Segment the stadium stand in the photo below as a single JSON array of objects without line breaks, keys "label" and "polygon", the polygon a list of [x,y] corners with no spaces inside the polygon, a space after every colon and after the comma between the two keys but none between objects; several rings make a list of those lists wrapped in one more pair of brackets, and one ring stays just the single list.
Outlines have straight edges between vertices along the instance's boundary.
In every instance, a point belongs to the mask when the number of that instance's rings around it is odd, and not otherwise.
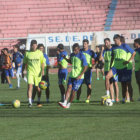
[{"label": "stadium stand", "polygon": [[112,0],[112,3],[111,3],[109,12],[106,23],[105,28],[105,30],[135,30],[140,29],[140,1],[138,0],[117,0],[116,2]]},{"label": "stadium stand", "polygon": [[[0,38],[22,37],[27,37],[28,34],[41,33],[52,33],[73,32],[80,32],[99,31],[103,31],[106,19],[108,12],[108,8],[110,4],[111,0],[77,0],[53,0],[49,1],[43,0],[25,0],[21,1],[17,0],[10,0],[4,1],[4,0],[0,2]],[[3,47],[8,47],[8,45],[12,46],[16,41],[13,42],[8,44],[9,41],[5,40],[7,41],[0,42],[0,46]]]}]

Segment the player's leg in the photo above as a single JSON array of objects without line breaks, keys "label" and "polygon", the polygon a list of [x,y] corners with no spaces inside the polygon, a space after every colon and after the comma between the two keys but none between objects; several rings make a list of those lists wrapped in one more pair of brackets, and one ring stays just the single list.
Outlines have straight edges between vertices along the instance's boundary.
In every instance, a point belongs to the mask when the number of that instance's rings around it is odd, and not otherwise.
[{"label": "player's leg", "polygon": [[58,103],[61,107],[66,108],[67,108],[67,103],[70,96],[71,91],[72,89],[72,85],[73,79],[71,78],[69,78],[68,83],[66,94],[64,102],[60,102]]},{"label": "player's leg", "polygon": [[81,91],[82,85],[81,85],[78,90],[77,93],[76,102],[79,102],[80,97],[81,93]]},{"label": "player's leg", "polygon": [[46,102],[49,103],[50,93],[50,89],[51,88],[47,87],[46,92]]},{"label": "player's leg", "polygon": [[121,82],[122,90],[122,96],[123,100],[122,98],[122,103],[125,103],[125,101],[127,90],[127,83],[125,82]]},{"label": "player's leg", "polygon": [[32,105],[32,94],[33,84],[28,84],[27,96],[28,98],[29,105],[27,106],[31,107]]},{"label": "player's leg", "polygon": [[119,91],[118,82],[116,81],[114,82],[115,90],[116,98],[116,102],[119,102]]},{"label": "player's leg", "polygon": [[[106,88],[106,95],[109,96],[110,96],[110,91],[109,93],[110,85],[110,80],[113,76],[114,75],[116,74],[115,69],[113,70],[114,69],[110,69],[110,70],[107,74],[105,80],[106,78],[105,82]],[[114,70],[114,74],[113,72]]]},{"label": "player's leg", "polygon": [[35,77],[35,88],[37,92],[38,97],[37,106],[40,107],[42,106],[40,102],[41,96],[41,89],[39,88],[39,84],[41,80],[42,77]]},{"label": "player's leg", "polygon": [[[80,79],[78,80],[74,78],[72,80],[72,91],[70,97],[69,103],[67,103],[67,108],[70,108],[70,106],[75,96],[75,94],[83,82],[83,79]],[[67,100],[68,102],[68,99]]]},{"label": "player's leg", "polygon": [[63,84],[63,74],[62,69],[59,69],[58,74],[58,81],[59,87],[61,94],[61,102],[63,102],[65,97],[65,88]]},{"label": "player's leg", "polygon": [[5,70],[5,74],[8,84],[9,84],[9,88],[12,88],[13,87],[11,83],[10,76],[9,78],[10,74],[10,69],[5,69],[4,72]]},{"label": "player's leg", "polygon": [[101,70],[103,78],[103,80],[105,80],[105,76],[104,69],[103,67]]},{"label": "player's leg", "polygon": [[48,85],[46,91],[45,90],[46,96],[46,102],[49,103],[50,93],[50,88],[49,75],[47,78],[47,81],[46,81]]},{"label": "player's leg", "polygon": [[36,90],[35,85],[33,85],[32,96],[32,104],[34,102],[37,91]]},{"label": "player's leg", "polygon": [[17,80],[17,88],[20,88],[20,79],[21,71],[21,67],[18,67],[17,70],[16,74]]},{"label": "player's leg", "polygon": [[89,69],[85,72],[84,77],[85,75],[84,80],[84,81],[87,86],[87,98],[85,102],[88,103],[90,102],[91,95],[92,89],[91,89],[92,75],[92,71],[93,70]]},{"label": "player's leg", "polygon": [[133,101],[133,88],[130,80],[128,83],[127,81],[128,94],[129,92],[130,101],[134,102]]},{"label": "player's leg", "polygon": [[27,75],[28,83],[27,95],[29,103],[29,105],[27,106],[32,107],[32,93],[34,82],[34,76],[30,75]]},{"label": "player's leg", "polygon": [[96,68],[96,79],[99,80],[99,70],[100,69]]},{"label": "player's leg", "polygon": [[91,97],[92,88],[91,90],[91,84],[88,84],[87,87],[87,95],[86,104],[87,102],[88,104]]},{"label": "player's leg", "polygon": [[140,101],[140,71],[135,71],[135,75],[137,86],[138,84],[139,96],[138,101]]},{"label": "player's leg", "polygon": [[112,102],[115,102],[114,97],[114,87],[113,82],[110,82],[110,93]]}]

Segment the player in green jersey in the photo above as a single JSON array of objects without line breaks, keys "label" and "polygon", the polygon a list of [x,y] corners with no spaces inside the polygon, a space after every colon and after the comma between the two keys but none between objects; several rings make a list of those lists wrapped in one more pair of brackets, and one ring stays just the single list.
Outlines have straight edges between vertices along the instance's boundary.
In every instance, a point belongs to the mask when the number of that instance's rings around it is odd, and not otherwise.
[{"label": "player in green jersey", "polygon": [[[75,94],[81,85],[83,81],[84,77],[84,73],[86,72],[88,65],[87,61],[84,54],[80,52],[80,48],[78,43],[75,43],[73,46],[73,52],[70,56],[70,59],[67,59],[66,56],[63,56],[67,62],[71,63],[72,65],[72,70],[71,70],[68,82],[68,87],[66,93],[66,97],[64,102],[59,102],[59,105],[64,108],[69,108],[74,98]],[[68,102],[69,96],[70,97],[69,104]],[[70,94],[71,92],[71,96]]]},{"label": "player in green jersey", "polygon": [[[104,69],[105,75],[107,75],[111,67],[111,63],[112,49],[111,42],[109,38],[106,38],[104,39],[105,49],[102,47],[100,58],[100,59],[104,59]],[[114,87],[115,85],[116,100],[117,103],[119,100],[119,93],[118,82],[117,84],[118,80],[117,78],[115,79],[112,77],[110,80],[110,90],[112,102],[115,102],[114,97]]]},{"label": "player in green jersey", "polygon": [[[134,56],[135,62],[135,76],[136,80],[139,90],[139,97],[140,95],[140,38],[138,38],[134,40],[135,54],[135,58]],[[140,96],[138,100],[140,101]]]},{"label": "player in green jersey", "polygon": [[39,50],[37,50],[37,42],[36,40],[32,40],[31,43],[30,47],[31,45],[30,51],[27,51],[24,57],[23,64],[22,75],[24,78],[24,71],[26,66],[27,72],[27,76],[28,88],[27,92],[29,103],[28,107],[32,107],[32,93],[33,85],[35,85],[35,87],[38,93],[38,98],[40,98],[41,93],[39,87],[38,88],[39,83],[41,80],[41,78],[44,74],[44,58],[43,53]]}]

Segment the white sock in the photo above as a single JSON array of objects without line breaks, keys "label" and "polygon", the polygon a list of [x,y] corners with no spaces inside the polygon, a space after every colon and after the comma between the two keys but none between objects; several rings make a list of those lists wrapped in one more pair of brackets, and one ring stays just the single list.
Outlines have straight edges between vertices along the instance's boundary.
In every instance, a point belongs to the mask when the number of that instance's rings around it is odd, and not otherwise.
[{"label": "white sock", "polygon": [[29,104],[33,105],[32,104],[32,99],[31,98],[27,99],[29,100]]},{"label": "white sock", "polygon": [[27,79],[28,78],[24,77],[24,80],[27,84]]},{"label": "white sock", "polygon": [[111,95],[110,94],[109,90],[106,91],[107,96]]},{"label": "white sock", "polygon": [[66,101],[65,99],[64,104],[67,104],[67,100]]},{"label": "white sock", "polygon": [[17,77],[17,86],[20,87],[20,77]]}]

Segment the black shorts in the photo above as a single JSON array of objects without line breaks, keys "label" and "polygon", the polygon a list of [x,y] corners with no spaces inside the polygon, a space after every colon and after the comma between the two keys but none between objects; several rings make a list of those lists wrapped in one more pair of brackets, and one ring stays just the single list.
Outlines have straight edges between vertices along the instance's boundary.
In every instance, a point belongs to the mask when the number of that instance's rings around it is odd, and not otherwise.
[{"label": "black shorts", "polygon": [[103,69],[104,67],[104,63],[103,62],[99,62],[96,66],[95,68],[98,69]]}]

